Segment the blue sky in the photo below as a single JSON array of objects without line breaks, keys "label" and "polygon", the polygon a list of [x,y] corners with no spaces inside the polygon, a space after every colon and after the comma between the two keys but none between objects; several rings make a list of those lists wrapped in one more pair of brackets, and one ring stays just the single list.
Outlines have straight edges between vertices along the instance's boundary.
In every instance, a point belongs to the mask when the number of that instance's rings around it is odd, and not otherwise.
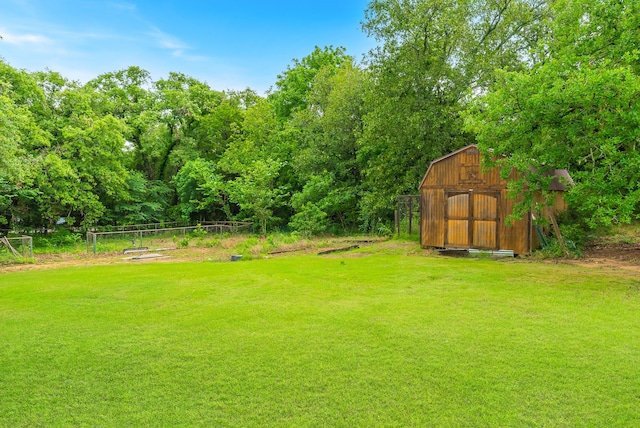
[{"label": "blue sky", "polygon": [[286,69],[294,57],[299,59],[312,52],[314,46],[344,46],[358,61],[375,43],[360,30],[368,0],[285,0],[257,1],[235,0],[184,0],[180,1],[152,0],[101,1],[83,0],[0,0],[0,56],[14,67],[33,71],[51,69],[70,79],[85,82],[103,73],[136,65],[149,71],[154,79],[165,78],[170,71],[178,71],[208,83],[213,88],[219,90],[252,88],[262,94],[275,83],[277,75]]}]

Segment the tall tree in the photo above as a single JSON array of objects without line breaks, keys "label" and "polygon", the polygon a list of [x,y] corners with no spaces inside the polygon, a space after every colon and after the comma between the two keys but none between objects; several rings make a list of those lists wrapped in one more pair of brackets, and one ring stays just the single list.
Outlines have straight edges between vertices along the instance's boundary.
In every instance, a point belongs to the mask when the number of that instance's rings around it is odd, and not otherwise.
[{"label": "tall tree", "polygon": [[274,210],[283,204],[287,194],[284,189],[277,185],[277,179],[279,171],[283,164],[276,160],[268,158],[257,160],[251,163],[245,173],[227,184],[227,189],[231,200],[239,206],[242,211],[240,216],[257,221],[261,234],[266,236],[268,223],[278,219],[274,216]]},{"label": "tall tree", "polygon": [[124,121],[109,114],[104,115],[95,109],[95,93],[88,88],[70,85],[56,96],[56,104],[49,107],[54,113],[56,125],[59,131],[53,138],[49,149],[42,151],[46,165],[39,175],[39,190],[46,189],[40,202],[42,207],[46,207],[45,218],[52,223],[59,216],[76,218],[86,225],[93,225],[98,223],[116,199],[123,197],[127,191],[126,183],[128,171],[125,165],[124,147],[126,127]]},{"label": "tall tree", "polygon": [[[0,157],[0,225],[9,226],[12,220],[17,218],[20,211],[24,213],[29,210],[20,210],[18,206],[20,200],[33,200],[35,194],[32,188],[34,177],[34,169],[39,161],[33,152],[36,148],[45,147],[49,144],[48,135],[39,128],[33,115],[26,106],[19,105],[16,101],[17,95],[10,83],[0,81],[0,153],[3,153]],[[5,68],[10,66],[0,62],[0,67]],[[25,74],[25,79],[29,78]]]},{"label": "tall tree", "polygon": [[200,158],[187,162],[173,178],[172,182],[176,187],[179,202],[178,207],[182,218],[187,221],[226,220],[230,217],[228,201],[224,188],[225,184],[220,174],[216,173],[216,165],[212,162]]},{"label": "tall tree", "polygon": [[197,131],[201,124],[202,117],[212,112],[224,100],[224,93],[213,90],[206,84],[184,74],[172,72],[168,78],[155,81],[155,87],[159,98],[160,120],[165,129],[158,130],[158,135],[164,142],[164,146],[160,147],[157,172],[159,178],[169,180],[185,162],[197,158]]},{"label": "tall tree", "polygon": [[545,190],[548,180],[540,174],[549,168],[568,167],[576,184],[568,194],[570,204],[580,212],[590,227],[630,221],[640,212],[640,91],[640,68],[638,60],[640,53],[640,5],[636,2],[622,2],[615,0],[557,0],[553,6],[553,17],[547,37],[541,40],[535,52],[542,60],[529,69],[515,72],[504,72],[488,94],[477,99],[468,117],[469,128],[475,131],[483,149],[502,156],[497,159],[506,168],[517,168],[524,176],[517,191]]},{"label": "tall tree", "polygon": [[154,148],[152,143],[146,138],[151,128],[155,127],[160,118],[156,94],[151,91],[153,83],[149,71],[133,66],[126,69],[103,74],[87,83],[87,88],[97,93],[94,98],[98,112],[103,115],[109,114],[124,121],[126,125],[125,137],[131,146],[132,162],[130,166],[143,172],[150,179],[154,178],[155,168],[152,160]]},{"label": "tall tree", "polygon": [[361,175],[357,159],[357,140],[362,131],[364,73],[347,60],[339,68],[329,65],[321,69],[314,80],[309,96],[308,108],[295,114],[291,124],[300,129],[298,146],[294,158],[294,168],[303,188],[292,197],[292,206],[296,212],[291,225],[298,229],[307,229],[311,232],[321,232],[332,225],[338,226],[343,230],[354,229],[358,223],[358,202],[361,191]]},{"label": "tall tree", "polygon": [[528,60],[526,50],[537,36],[543,8],[540,0],[372,0],[365,13],[364,30],[381,44],[370,55],[371,76],[365,101],[367,108],[358,155],[368,189],[362,200],[362,219],[374,222],[379,218],[388,218],[398,194],[414,192],[430,161],[472,141],[472,136],[464,132],[460,113],[469,94],[480,91],[492,80],[492,70],[498,64],[515,69]]},{"label": "tall tree", "polygon": [[286,71],[279,75],[276,84],[277,90],[273,92],[269,95],[269,100],[274,104],[277,116],[281,119],[288,119],[296,111],[302,111],[308,106],[308,95],[315,77],[320,70],[328,66],[332,69],[337,69],[342,63],[351,59],[345,52],[343,47],[334,48],[333,46],[321,48],[316,46],[311,54],[306,56],[300,60],[294,59],[292,65],[288,66]]},{"label": "tall tree", "polygon": [[290,184],[287,172],[290,167],[287,161],[291,156],[290,140],[283,138],[278,126],[274,106],[265,99],[260,99],[245,111],[242,130],[235,135],[217,165],[226,175],[227,182],[224,188],[230,200],[240,211],[236,217],[242,219],[251,219],[257,222],[262,233],[266,233],[267,227],[282,221],[282,217],[287,217],[289,212],[279,213],[279,209],[285,206]]}]

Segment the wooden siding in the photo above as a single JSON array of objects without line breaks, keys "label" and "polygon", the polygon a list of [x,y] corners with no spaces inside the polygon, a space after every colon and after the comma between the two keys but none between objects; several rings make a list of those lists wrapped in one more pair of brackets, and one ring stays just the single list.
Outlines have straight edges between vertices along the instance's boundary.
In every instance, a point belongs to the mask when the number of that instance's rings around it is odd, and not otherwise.
[{"label": "wooden siding", "polygon": [[[471,145],[432,162],[420,185],[421,201],[421,244],[426,247],[451,248],[470,248],[504,250],[512,250],[517,254],[528,253],[539,244],[529,214],[518,220],[511,221],[510,225],[506,225],[506,219],[513,211],[516,200],[507,197],[507,180],[501,179],[499,167],[483,171],[479,151],[475,145]],[[560,191],[555,196],[554,212],[563,210],[567,207]],[[510,178],[516,178],[515,171]]]},{"label": "wooden siding", "polygon": [[480,163],[480,155],[478,149],[474,146],[470,146],[453,154],[433,162],[423,180],[421,185],[421,189],[426,189],[430,188],[439,189],[445,188],[451,190],[488,189],[500,189],[506,185],[505,181],[501,179],[499,169],[495,168],[488,171],[483,170]]},{"label": "wooden siding", "polygon": [[440,208],[444,206],[444,191],[441,189],[433,189],[428,191],[422,190],[421,195],[421,240],[424,246],[440,247],[444,247],[444,227],[442,227],[444,220],[444,209]]},{"label": "wooden siding", "polygon": [[500,234],[501,236],[500,249],[513,250],[515,254],[525,254],[530,252],[530,214],[526,214],[524,218],[517,220],[511,221],[510,225],[507,225],[507,217],[513,213],[517,200],[508,197],[506,188],[501,191],[501,198],[504,215],[504,217],[500,223]]}]

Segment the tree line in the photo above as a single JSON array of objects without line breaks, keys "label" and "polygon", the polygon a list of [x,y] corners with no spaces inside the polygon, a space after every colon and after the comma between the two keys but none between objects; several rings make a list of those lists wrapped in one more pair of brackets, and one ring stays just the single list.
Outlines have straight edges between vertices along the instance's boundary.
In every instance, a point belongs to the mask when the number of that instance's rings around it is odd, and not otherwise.
[{"label": "tree line", "polygon": [[103,74],[82,85],[50,70],[29,72],[0,61],[0,228],[53,226],[63,217],[66,223],[85,227],[168,221],[253,220],[264,234],[268,228],[285,227],[307,233],[384,229],[389,226],[398,194],[414,193],[431,160],[474,142],[506,171],[516,167],[524,178],[513,190],[525,194],[545,188],[545,169],[568,168],[576,184],[567,194],[580,223],[592,228],[638,218],[640,202],[640,109],[640,12],[638,2],[615,0],[371,0],[362,21],[362,29],[378,42],[376,48],[358,62],[341,47],[317,47],[306,57],[294,60],[279,76],[266,97],[251,90],[221,91],[177,71],[158,81],[138,66]]}]

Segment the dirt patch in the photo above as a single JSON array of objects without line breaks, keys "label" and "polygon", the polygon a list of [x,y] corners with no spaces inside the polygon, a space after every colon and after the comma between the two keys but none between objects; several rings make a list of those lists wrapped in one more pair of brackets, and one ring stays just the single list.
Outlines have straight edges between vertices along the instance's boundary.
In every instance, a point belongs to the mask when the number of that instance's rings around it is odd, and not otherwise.
[{"label": "dirt patch", "polygon": [[570,264],[594,268],[608,268],[616,270],[623,270],[633,272],[640,272],[640,245],[636,244],[617,243],[613,244],[595,244],[587,246],[583,251],[584,257],[579,259],[569,261]]},{"label": "dirt patch", "polygon": [[[0,274],[19,271],[51,269],[66,267],[104,265],[130,263],[197,262],[225,262],[230,260],[233,254],[244,254],[243,259],[288,257],[302,255],[314,255],[324,250],[353,246],[357,245],[361,248],[350,251],[328,254],[321,257],[344,258],[357,258],[379,253],[417,255],[428,257],[438,256],[436,251],[420,248],[418,244],[406,241],[374,239],[334,238],[302,239],[296,242],[273,244],[264,239],[248,238],[233,237],[218,241],[215,246],[193,246],[165,251],[160,254],[168,257],[133,260],[119,252],[96,254],[77,253],[45,254],[36,255],[34,262],[29,263],[0,266]],[[590,268],[609,269],[628,272],[633,275],[640,273],[640,244],[602,243],[588,246],[583,250],[584,258],[539,259],[534,256],[520,259],[520,262],[543,263],[561,263]],[[251,246],[243,249],[243,242],[248,239],[252,239]]]},{"label": "dirt patch", "polygon": [[[293,242],[275,242],[271,239],[248,237],[234,236],[228,238],[211,241],[205,241],[183,248],[172,249],[168,251],[162,251],[160,255],[168,257],[150,258],[138,257],[134,258],[130,255],[125,255],[121,252],[102,253],[96,254],[78,253],[36,254],[32,262],[0,266],[0,274],[19,271],[52,269],[64,267],[106,265],[129,263],[195,262],[226,262],[231,260],[231,255],[242,254],[244,260],[260,258],[286,257],[295,255],[310,254],[315,254],[323,249],[350,246],[357,240],[359,246],[364,247],[386,241],[382,239],[373,239],[333,238],[300,239]],[[149,253],[159,252],[158,248],[149,248]],[[136,256],[146,254],[139,251]],[[351,257],[363,257],[361,255]]]},{"label": "dirt patch", "polygon": [[617,243],[619,244],[597,245],[591,245],[584,249],[585,258],[592,259],[606,259],[621,262],[628,262],[634,264],[640,264],[640,245],[636,244]]}]

